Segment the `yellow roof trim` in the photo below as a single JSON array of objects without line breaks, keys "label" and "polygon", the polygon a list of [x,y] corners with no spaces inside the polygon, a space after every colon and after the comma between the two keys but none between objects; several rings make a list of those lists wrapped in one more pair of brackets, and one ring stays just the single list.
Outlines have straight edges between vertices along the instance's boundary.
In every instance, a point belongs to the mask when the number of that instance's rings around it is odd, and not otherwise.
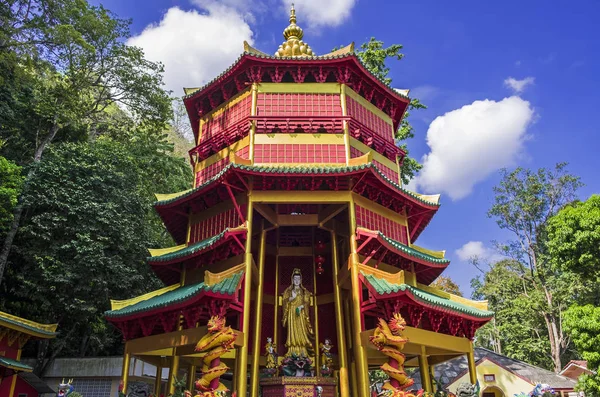
[{"label": "yellow roof trim", "polygon": [[164,288],[147,293],[134,298],[123,300],[111,300],[111,310],[118,310],[123,308],[137,303],[143,301],[147,300],[156,296],[158,296],[178,288],[181,286],[179,283],[168,286]]},{"label": "yellow roof trim", "polygon": [[438,296],[461,304],[467,306],[475,308],[481,310],[488,311],[488,300],[480,301],[476,301],[446,292],[434,287],[428,286],[423,284],[417,283],[417,288],[421,289],[427,292],[434,294]]},{"label": "yellow roof trim", "polygon": [[183,244],[177,246],[159,249],[148,249],[149,252],[152,257],[158,256],[170,253],[184,248],[187,247],[187,244]]},{"label": "yellow roof trim", "polygon": [[205,271],[204,282],[205,285],[210,286],[217,284],[225,279],[229,278],[233,275],[245,269],[246,263],[241,264],[233,267],[219,273],[213,273],[207,270]]},{"label": "yellow roof trim", "polygon": [[161,194],[155,193],[155,198],[156,196],[157,201],[161,201],[168,200],[181,196],[188,193],[194,189],[189,189],[187,190],[175,193],[165,194]]},{"label": "yellow roof trim", "polygon": [[15,322],[21,323],[30,327],[39,329],[48,332],[56,332],[58,324],[42,324],[0,311],[0,325],[9,328],[28,334],[34,334],[32,333],[38,334],[33,331],[11,323],[7,323],[1,320],[7,320]]},{"label": "yellow roof trim", "polygon": [[235,152],[230,152],[229,156],[229,160],[231,163],[245,165],[250,166],[254,162],[250,159],[246,159],[237,155]]},{"label": "yellow roof trim", "polygon": [[413,191],[410,192],[417,196],[423,200],[427,201],[434,204],[439,204],[440,196],[440,194],[430,195],[421,194]]},{"label": "yellow roof trim", "polygon": [[354,53],[355,43],[353,42],[348,45],[339,49],[326,54],[322,55],[322,57],[327,57],[343,55],[351,53]]},{"label": "yellow roof trim", "polygon": [[245,39],[243,43],[244,51],[253,54],[265,56],[269,56],[269,55],[253,47],[252,47]]},{"label": "yellow roof trim", "polygon": [[371,151],[368,151],[368,152],[361,156],[354,158],[349,159],[348,164],[350,166],[366,165],[372,162],[372,158],[373,156]]},{"label": "yellow roof trim", "polygon": [[197,87],[187,88],[185,87],[183,88],[185,95],[188,95],[199,90],[202,87]]},{"label": "yellow roof trim", "polygon": [[405,284],[405,278],[404,272],[405,271],[401,270],[396,273],[390,273],[380,269],[377,269],[373,267],[361,264],[358,264],[359,270],[363,272],[368,275],[371,275],[379,279],[383,279],[392,284]]},{"label": "yellow roof trim", "polygon": [[432,250],[428,249],[415,245],[410,244],[410,247],[418,251],[431,256],[435,257],[439,259],[444,259],[445,257],[445,250],[437,251]]}]

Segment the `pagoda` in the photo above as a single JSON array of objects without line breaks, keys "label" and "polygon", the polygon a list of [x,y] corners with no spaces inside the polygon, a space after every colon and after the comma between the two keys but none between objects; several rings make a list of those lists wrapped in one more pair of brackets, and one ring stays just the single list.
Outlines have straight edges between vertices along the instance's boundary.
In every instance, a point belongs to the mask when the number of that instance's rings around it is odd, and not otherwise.
[{"label": "pagoda", "polygon": [[[166,393],[174,393],[176,380],[186,373],[192,395],[216,396],[227,389],[239,396],[276,396],[370,396],[368,370],[380,367],[390,375],[390,389],[403,391],[411,384],[402,367],[420,367],[425,391],[431,392],[430,366],[466,354],[472,383],[476,381],[472,340],[477,329],[493,317],[485,302],[472,301],[429,286],[449,264],[442,251],[431,251],[414,244],[439,208],[439,195],[421,195],[403,188],[399,172],[405,154],[395,143],[394,136],[409,105],[408,91],[394,90],[368,71],[354,52],[354,44],[318,57],[304,40],[292,6],[289,26],[283,32],[285,40],[273,57],[244,43],[244,53],[223,73],[203,87],[186,89],[184,101],[195,136],[195,147],[189,152],[195,178],[192,188],[182,192],[158,195],[155,208],[178,246],[150,250],[149,265],[167,287],[126,301],[114,301],[105,317],[121,331],[125,342],[123,385],[127,387],[130,359],[133,355],[170,371]],[[160,393],[161,382],[157,379],[155,393]],[[232,385],[225,382],[232,373]]]},{"label": "pagoda", "polygon": [[22,349],[29,340],[50,339],[56,337],[57,324],[42,324],[0,311],[0,396],[12,397],[21,396],[37,396],[42,393],[54,392],[45,383],[34,374],[31,366],[22,362],[21,357]]}]

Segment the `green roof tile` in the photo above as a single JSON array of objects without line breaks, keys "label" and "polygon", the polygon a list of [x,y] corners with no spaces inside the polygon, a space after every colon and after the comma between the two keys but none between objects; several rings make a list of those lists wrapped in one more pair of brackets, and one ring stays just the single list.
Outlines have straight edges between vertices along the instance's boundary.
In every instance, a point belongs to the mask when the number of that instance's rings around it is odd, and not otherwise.
[{"label": "green roof tile", "polygon": [[0,356],[0,366],[8,367],[12,369],[17,370],[30,372],[34,369],[32,367],[19,361],[5,357]]},{"label": "green roof tile", "polygon": [[201,241],[188,246],[176,251],[165,254],[147,258],[148,262],[154,263],[157,262],[165,262],[176,259],[188,256],[212,246],[214,244],[224,237],[224,235],[231,229],[227,228],[225,230],[217,235],[211,237]]},{"label": "green roof tile", "polygon": [[395,248],[409,255],[432,263],[439,264],[448,264],[450,261],[444,258],[438,258],[428,254],[424,253],[413,248],[403,244],[384,235],[383,233],[379,232],[379,236],[385,241],[391,245]]},{"label": "green roof tile", "polygon": [[165,293],[117,310],[110,310],[105,312],[105,316],[110,317],[118,317],[127,316],[168,306],[183,302],[197,295],[202,292],[212,292],[224,295],[233,295],[245,271],[241,271],[211,286],[207,286],[204,282],[189,285],[185,285],[174,290]]},{"label": "green roof tile", "polygon": [[361,272],[365,279],[376,291],[379,295],[386,295],[409,291],[413,295],[415,299],[427,305],[433,306],[458,313],[480,318],[490,318],[495,314],[491,311],[482,310],[453,301],[414,287],[407,284],[393,284],[384,279],[378,278],[370,274],[366,274]]},{"label": "green roof tile", "polygon": [[231,168],[239,169],[245,171],[264,173],[270,173],[277,172],[287,174],[324,174],[347,173],[367,169],[371,169],[377,173],[385,182],[391,185],[398,190],[421,203],[431,206],[439,207],[440,203],[433,203],[425,200],[414,193],[405,189],[400,185],[387,177],[373,163],[351,166],[283,166],[261,165],[246,165],[230,163],[217,174],[199,186],[194,189],[186,191],[179,196],[165,200],[156,202],[154,206],[160,206],[165,205],[189,196],[211,184],[217,180]]}]

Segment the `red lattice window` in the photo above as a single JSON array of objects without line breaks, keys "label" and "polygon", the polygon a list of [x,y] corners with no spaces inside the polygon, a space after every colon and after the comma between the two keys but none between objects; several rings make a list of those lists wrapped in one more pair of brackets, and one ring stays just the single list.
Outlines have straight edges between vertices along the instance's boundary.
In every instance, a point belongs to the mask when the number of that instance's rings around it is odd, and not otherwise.
[{"label": "red lattice window", "polygon": [[[241,221],[237,212],[234,208],[232,208],[207,219],[201,221],[193,225],[190,234],[190,243],[192,243],[200,241],[216,235],[220,233],[226,228],[232,228],[240,225]],[[244,204],[241,209],[242,213],[245,213],[245,206]]]},{"label": "red lattice window", "polygon": [[394,170],[389,168],[381,163],[377,161],[374,161],[375,164],[379,171],[389,179],[393,182],[398,183],[398,173]]},{"label": "red lattice window", "polygon": [[345,163],[345,149],[344,145],[336,145],[318,144],[314,145],[304,144],[266,144],[262,145],[255,145],[254,152],[254,161],[257,163]]},{"label": "red lattice window", "polygon": [[245,159],[249,159],[249,146],[247,146],[237,151],[236,154],[240,157]]},{"label": "red lattice window", "polygon": [[392,142],[394,141],[393,134],[393,130],[391,125],[387,123],[381,118],[347,95],[346,99],[348,115],[352,117],[372,131],[383,138],[387,141]]},{"label": "red lattice window", "polygon": [[227,107],[223,112],[206,122],[202,127],[202,133],[201,142],[202,142],[216,135],[245,118],[250,116],[251,96],[247,96],[236,103]]},{"label": "red lattice window", "polygon": [[211,178],[217,174],[228,164],[229,160],[228,158],[225,158],[204,168],[200,170],[196,173],[196,186],[198,186]]},{"label": "red lattice window", "polygon": [[296,116],[338,116],[342,114],[340,98],[339,94],[317,94],[295,93],[262,93],[258,95],[257,108],[257,116],[279,116],[283,115]]},{"label": "red lattice window", "polygon": [[[398,182],[398,172],[394,169],[392,169],[377,161],[373,161],[380,172],[392,181],[396,183]],[[350,154],[351,158],[357,158],[365,154],[358,149],[351,146],[350,150]]]},{"label": "red lattice window", "polygon": [[385,236],[408,245],[407,230],[406,226],[399,224],[388,218],[363,207],[356,206],[356,218],[357,226],[369,229],[370,230],[382,232]]}]

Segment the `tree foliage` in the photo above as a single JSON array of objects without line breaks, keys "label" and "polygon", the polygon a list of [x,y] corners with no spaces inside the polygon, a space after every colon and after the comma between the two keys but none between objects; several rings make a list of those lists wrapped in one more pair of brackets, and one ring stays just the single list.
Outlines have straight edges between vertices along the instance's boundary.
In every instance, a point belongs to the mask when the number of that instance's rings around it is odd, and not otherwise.
[{"label": "tree foliage", "polygon": [[[125,45],[125,41],[129,36],[129,21],[120,19],[101,6],[92,6],[84,0],[14,0],[1,4],[0,61],[5,68],[0,69],[0,80],[6,84],[0,91],[0,95],[8,100],[9,105],[0,109],[0,139],[6,140],[4,151],[11,154],[21,164],[41,161],[45,149],[56,140],[75,141],[96,137],[106,121],[106,111],[118,104],[127,109],[128,116],[136,123],[143,124],[155,129],[164,127],[172,112],[169,96],[162,88],[162,65],[145,60],[141,49]],[[24,208],[17,203],[14,210],[13,221],[6,235],[0,255],[0,283]],[[26,177],[24,192],[28,189],[28,182],[37,167],[31,167]]]},{"label": "tree foliage", "polygon": [[578,383],[578,388],[585,391],[587,396],[600,396],[600,377],[599,373],[600,361],[600,290],[598,282],[600,278],[600,195],[593,195],[587,200],[582,202],[576,201],[564,207],[548,221],[548,251],[551,257],[553,265],[557,270],[576,274],[586,280],[584,291],[575,291],[576,302],[564,314],[564,323],[565,329],[582,358],[587,361],[588,368],[597,373],[581,376]]},{"label": "tree foliage", "polygon": [[[518,168],[511,172],[503,170],[501,183],[494,188],[495,201],[488,213],[490,217],[495,218],[498,225],[512,234],[514,240],[498,245],[503,254],[512,259],[511,271],[524,282],[523,292],[527,298],[525,304],[535,309],[536,317],[541,316],[546,328],[544,335],[548,338],[554,371],[562,370],[562,359],[569,345],[569,339],[562,326],[561,315],[573,303],[574,291],[583,288],[579,276],[558,271],[554,268],[547,247],[547,226],[549,219],[557,213],[561,208],[575,199],[577,190],[582,184],[578,178],[566,172],[566,164],[557,164],[554,170],[542,169],[535,171]],[[522,320],[529,321],[529,317]]]},{"label": "tree foliage", "polygon": [[[403,46],[399,44],[393,44],[388,47],[384,47],[384,43],[371,37],[369,41],[362,44],[356,52],[357,56],[369,71],[386,84],[390,85],[392,80],[389,76],[390,69],[387,64],[388,59],[397,60],[401,60],[405,57],[401,51]],[[405,141],[414,137],[414,130],[409,120],[410,111],[427,108],[417,99],[412,99],[408,109],[395,136],[399,146],[406,154],[401,167],[401,177],[404,183],[408,184],[410,181],[422,167],[418,161],[408,155],[409,153],[407,145]]]},{"label": "tree foliage", "polygon": [[17,199],[21,189],[23,180],[21,173],[21,167],[1,156],[0,157],[0,235],[2,237],[12,220],[13,215],[12,213],[14,208],[17,203]]},{"label": "tree foliage", "polygon": [[11,261],[21,265],[10,267],[2,296],[7,298],[3,305],[24,316],[50,322],[59,321],[61,336],[53,346],[53,353],[81,356],[88,354],[115,352],[121,341],[107,325],[102,313],[109,308],[110,299],[125,299],[161,286],[145,262],[146,248],[173,244],[164,233],[162,225],[152,208],[153,192],[178,191],[186,188],[191,181],[189,169],[185,161],[168,155],[170,147],[160,135],[139,131],[126,144],[107,137],[101,138],[92,143],[68,143],[51,146],[43,162],[39,162],[23,198],[28,213],[16,241]]},{"label": "tree foliage", "polygon": [[448,276],[441,275],[437,278],[434,281],[430,286],[438,288],[443,291],[459,296],[463,296],[462,292],[460,291],[460,287]]}]

